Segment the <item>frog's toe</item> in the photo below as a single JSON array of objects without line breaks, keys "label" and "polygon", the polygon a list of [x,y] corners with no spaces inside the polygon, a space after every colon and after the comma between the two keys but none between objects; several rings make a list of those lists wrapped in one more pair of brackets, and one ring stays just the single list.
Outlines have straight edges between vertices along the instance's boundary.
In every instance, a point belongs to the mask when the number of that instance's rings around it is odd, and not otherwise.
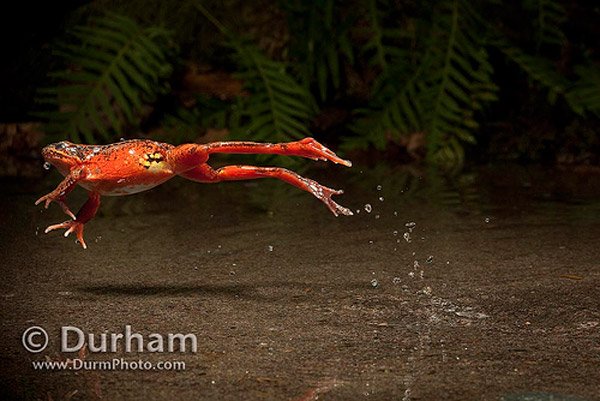
[{"label": "frog's toe", "polygon": [[305,156],[316,160],[329,161],[349,167],[353,166],[352,165],[351,161],[343,159],[338,156],[332,151],[317,141],[313,138],[305,138],[299,142],[306,153]]},{"label": "frog's toe", "polygon": [[80,222],[74,220],[70,220],[58,224],[52,225],[46,228],[45,233],[48,233],[55,230],[60,229],[66,229],[64,236],[67,237],[72,233],[75,233],[78,241],[84,249],[87,249],[87,246],[83,237],[84,224]]},{"label": "frog's toe", "polygon": [[52,201],[52,198],[48,195],[43,196],[36,200],[35,205],[37,205],[43,202],[44,202],[44,207],[47,209]]}]

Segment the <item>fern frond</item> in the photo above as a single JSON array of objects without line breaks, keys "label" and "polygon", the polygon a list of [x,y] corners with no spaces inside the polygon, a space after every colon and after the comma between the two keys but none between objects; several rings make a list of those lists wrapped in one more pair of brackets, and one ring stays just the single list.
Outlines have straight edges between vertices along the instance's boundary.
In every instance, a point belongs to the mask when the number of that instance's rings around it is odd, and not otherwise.
[{"label": "fern frond", "polygon": [[340,8],[336,6],[336,0],[324,0],[313,2],[300,1],[292,2],[282,2],[288,15],[288,25],[291,32],[290,52],[290,58],[302,61],[294,65],[294,69],[301,79],[301,83],[309,89],[314,88],[320,100],[325,101],[332,91],[340,88],[342,80],[342,66],[345,61],[353,63],[354,59],[354,51],[349,33],[354,24],[352,13],[340,13]]},{"label": "fern frond", "polygon": [[239,67],[237,75],[243,82],[250,95],[248,98],[238,98],[231,120],[232,127],[234,136],[251,137],[256,140],[267,141],[287,141],[300,138],[309,135],[308,124],[315,112],[315,103],[309,90],[300,84],[288,73],[288,69],[285,63],[271,59],[255,46],[239,39],[219,21],[199,2],[195,1],[193,6],[228,38],[228,44],[235,52],[234,58]]},{"label": "fern frond", "polygon": [[[417,131],[425,131],[427,135],[427,156],[430,160],[445,164],[461,164],[464,156],[463,143],[474,143],[474,132],[478,126],[475,114],[485,103],[496,99],[497,88],[492,79],[492,67],[488,59],[488,53],[476,32],[476,14],[466,1],[456,0],[442,3],[434,16],[434,21],[427,42],[421,45],[425,50],[421,52],[416,67],[405,61],[393,62],[395,69],[389,68],[382,73],[382,79],[370,108],[359,112],[359,120],[351,129],[361,136],[366,136],[376,148],[383,149],[388,141],[395,140],[406,134]],[[354,138],[348,138],[352,146]]]},{"label": "fern frond", "polygon": [[556,100],[557,96],[565,94],[566,89],[569,84],[568,80],[558,72],[555,65],[545,58],[528,55],[515,46],[508,45],[506,42],[498,42],[499,46],[506,56],[518,65],[531,79],[549,90],[548,99],[551,104]]},{"label": "fern frond", "polygon": [[564,43],[565,37],[561,27],[562,23],[566,20],[566,14],[565,10],[558,0],[523,0],[523,7],[527,10],[535,14],[533,22],[536,32],[536,39],[538,51],[542,44],[560,45]]},{"label": "fern frond", "polygon": [[447,3],[441,8],[433,27],[432,44],[429,54],[433,59],[430,63],[433,67],[430,85],[434,92],[434,106],[426,120],[428,159],[443,164],[461,164],[464,158],[463,143],[474,143],[473,131],[478,127],[474,112],[481,108],[484,102],[496,99],[496,87],[491,78],[493,70],[488,58],[487,50],[480,44],[473,29],[469,29],[472,23],[469,13],[475,13],[466,2],[456,0]]},{"label": "fern frond", "polygon": [[58,86],[40,91],[38,102],[47,105],[53,105],[59,110],[36,113],[38,115],[47,118],[49,131],[68,135],[70,139],[79,142],[84,140],[91,144],[98,137],[106,141],[121,134],[126,124],[135,122],[136,114],[146,102],[153,100],[161,88],[161,82],[172,70],[167,54],[168,32],[158,27],[142,28],[131,19],[115,14],[110,15],[92,20],[90,26],[79,26],[73,30],[71,40],[57,47],[55,54],[63,59],[71,68],[50,74],[58,81]]},{"label": "fern frond", "polygon": [[240,42],[233,42],[233,47],[237,50],[236,60],[239,66],[238,77],[243,80],[246,88],[252,95],[246,100],[242,100],[240,114],[247,119],[247,123],[240,127],[244,134],[249,135],[258,140],[285,141],[309,135],[308,124],[314,113],[314,101],[309,91],[297,82],[287,71],[284,63],[272,60],[254,46]]},{"label": "fern frond", "polygon": [[567,91],[566,96],[567,101],[572,109],[579,114],[582,115],[587,111],[600,117],[600,68],[592,65],[578,66],[574,69],[579,77],[572,88]]},{"label": "fern frond", "polygon": [[386,72],[388,65],[386,54],[386,49],[383,42],[384,34],[384,28],[381,23],[382,13],[378,7],[377,0],[369,0],[367,9],[369,22],[371,30],[371,38],[364,47],[365,51],[373,50],[374,55],[371,61],[371,64],[379,65],[382,70]]},{"label": "fern frond", "polygon": [[[359,136],[356,138],[346,138],[345,148],[351,147],[365,149],[372,144],[376,149],[383,150],[389,140],[397,140],[402,136],[409,133],[422,130],[423,112],[421,102],[421,82],[420,69],[399,89],[388,83],[376,95],[377,102],[372,103],[369,109],[358,110],[357,114],[359,118],[357,122],[349,128]],[[360,143],[356,142],[360,138],[362,139]]]}]

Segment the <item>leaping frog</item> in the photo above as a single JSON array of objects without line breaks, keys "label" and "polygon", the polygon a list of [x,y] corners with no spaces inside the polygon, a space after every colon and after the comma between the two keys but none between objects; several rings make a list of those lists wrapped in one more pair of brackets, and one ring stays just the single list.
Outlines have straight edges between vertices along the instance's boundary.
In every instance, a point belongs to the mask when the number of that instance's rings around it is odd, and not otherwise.
[{"label": "leaping frog", "polygon": [[[264,178],[277,178],[312,194],[326,205],[334,215],[352,215],[352,211],[332,201],[332,196],[342,194],[342,190],[331,189],[287,169],[278,167],[261,167],[245,165],[233,165],[214,169],[206,163],[212,153],[267,154],[298,156],[316,160],[327,160],[350,167],[352,162],[340,158],[333,152],[312,138],[306,138],[299,141],[284,143],[261,143],[240,141],[218,142],[203,144],[185,144],[177,146],[150,140],[129,140],[106,145],[83,145],[64,141],[48,145],[41,151],[45,161],[54,166],[65,177],[55,190],[38,199],[35,204],[43,203],[46,209],[52,201],[57,203],[72,220],[46,227],[45,233],[59,229],[65,229],[65,237],[74,232],[83,249],[88,248],[83,237],[84,225],[94,217],[99,207],[101,196],[119,196],[137,193],[153,188],[176,176],[203,183]],[[66,196],[78,185],[88,190],[88,199],[76,215],[66,206]]]}]

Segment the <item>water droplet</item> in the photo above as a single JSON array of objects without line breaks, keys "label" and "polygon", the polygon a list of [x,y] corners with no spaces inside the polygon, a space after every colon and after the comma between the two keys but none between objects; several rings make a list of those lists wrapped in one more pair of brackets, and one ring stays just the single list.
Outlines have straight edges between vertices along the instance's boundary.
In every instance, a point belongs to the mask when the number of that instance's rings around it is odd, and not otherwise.
[{"label": "water droplet", "polygon": [[361,210],[359,208],[358,210],[357,208],[356,213],[359,214]]},{"label": "water droplet", "polygon": [[44,162],[43,167],[45,170],[49,170],[51,168],[51,164],[48,162]]},{"label": "water droplet", "polygon": [[382,186],[381,185],[377,185],[377,187],[376,187],[378,191],[381,191],[382,190]]},{"label": "water droplet", "polygon": [[492,220],[488,217],[487,217],[484,219],[485,223],[488,223]]},{"label": "water droplet", "polygon": [[416,269],[420,268],[420,265],[418,261],[416,259],[413,264],[414,268]]},{"label": "water droplet", "polygon": [[397,284],[401,283],[401,278],[399,277],[394,277],[392,281],[393,283],[393,284],[397,285]]},{"label": "water droplet", "polygon": [[408,229],[413,229],[416,225],[416,223],[411,221],[412,222],[409,222],[405,223],[405,227],[410,228]]},{"label": "water droplet", "polygon": [[406,241],[406,242],[410,242],[411,241],[410,234],[407,232],[406,231],[403,235],[403,236]]},{"label": "water droplet", "polygon": [[275,249],[274,248],[272,245],[268,245],[267,248],[268,251],[271,252]]},{"label": "water droplet", "polygon": [[100,147],[94,147],[93,149],[93,153],[99,153],[101,149]]},{"label": "water droplet", "polygon": [[372,206],[368,203],[364,205],[364,209],[367,213],[371,213],[372,209]]},{"label": "water droplet", "polygon": [[415,274],[415,273],[411,271],[411,272],[408,273],[408,275],[410,278],[414,278]]},{"label": "water droplet", "polygon": [[394,216],[398,216],[398,212],[396,211],[393,212]]},{"label": "water droplet", "polygon": [[396,230],[394,230],[393,233],[394,236],[397,236],[398,235],[398,231]]},{"label": "water droplet", "polygon": [[371,285],[373,288],[377,288],[379,285],[379,283],[377,279],[372,279],[371,281]]},{"label": "water droplet", "polygon": [[124,137],[120,137],[119,140],[119,141],[123,142],[121,141],[125,141],[125,138]]},{"label": "water droplet", "polygon": [[127,152],[132,155],[135,154],[135,150],[133,149],[131,149]]},{"label": "water droplet", "polygon": [[380,217],[379,213],[378,215],[377,213],[375,216],[375,219],[379,219]]},{"label": "water droplet", "polygon": [[369,244],[373,244],[373,240],[369,240]]},{"label": "water droplet", "polygon": [[379,196],[379,201],[382,202],[384,201],[384,197],[382,195],[380,198]]},{"label": "water droplet", "polygon": [[432,263],[434,258],[433,255],[432,255],[428,256],[428,257],[426,261],[426,263],[430,264]]}]

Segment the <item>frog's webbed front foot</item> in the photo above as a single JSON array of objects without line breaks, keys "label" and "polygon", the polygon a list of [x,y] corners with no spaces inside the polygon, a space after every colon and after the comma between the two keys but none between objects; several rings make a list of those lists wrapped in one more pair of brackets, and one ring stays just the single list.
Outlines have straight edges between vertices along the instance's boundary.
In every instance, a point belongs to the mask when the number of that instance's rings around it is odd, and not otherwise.
[{"label": "frog's webbed front foot", "polygon": [[55,202],[62,208],[63,212],[74,220],[77,219],[75,215],[69,208],[62,196],[56,196],[54,192],[52,192],[38,199],[35,203],[36,206],[44,201],[44,208],[47,210],[51,202]]},{"label": "frog's webbed front foot", "polygon": [[48,233],[54,230],[61,229],[67,229],[64,234],[65,237],[67,237],[72,233],[76,234],[77,239],[84,249],[87,249],[87,246],[83,237],[84,224],[75,220],[68,220],[68,221],[50,226],[45,229],[44,233]]},{"label": "frog's webbed front foot", "polygon": [[68,173],[61,183],[51,192],[38,199],[35,203],[36,206],[44,201],[44,206],[47,210],[52,201],[56,203],[62,208],[63,212],[74,220],[77,218],[65,203],[65,196],[72,191],[76,185],[85,175],[85,170],[82,168],[76,168]]}]

